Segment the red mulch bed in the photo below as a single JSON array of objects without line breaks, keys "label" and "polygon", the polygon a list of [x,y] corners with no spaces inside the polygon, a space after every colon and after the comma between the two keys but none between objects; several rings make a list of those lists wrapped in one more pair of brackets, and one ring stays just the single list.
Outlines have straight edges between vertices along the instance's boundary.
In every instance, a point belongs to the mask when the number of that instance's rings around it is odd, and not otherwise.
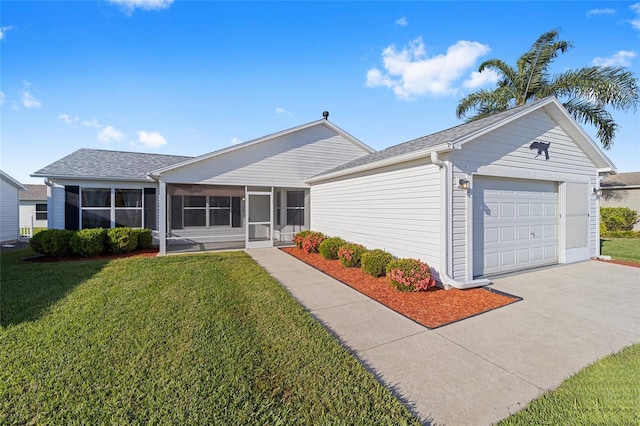
[{"label": "red mulch bed", "polygon": [[29,262],[61,262],[72,261],[95,260],[109,260],[123,258],[136,258],[138,257],[143,258],[156,257],[158,253],[158,248],[150,248],[152,249],[137,250],[131,253],[119,254],[107,253],[92,257],[70,256],[72,257],[53,257],[39,254],[22,259],[22,261]]},{"label": "red mulch bed", "polygon": [[338,260],[327,260],[317,253],[309,254],[295,247],[280,249],[310,265],[399,313],[428,328],[435,328],[489,311],[522,300],[519,298],[497,293],[484,288],[478,288],[463,290],[454,289],[448,290],[435,288],[422,292],[401,292],[392,287],[387,277],[374,278],[365,273],[359,268],[344,268]]},{"label": "red mulch bed", "polygon": [[621,264],[619,265],[629,266],[633,267],[640,268],[640,263],[628,262],[630,261],[614,260],[615,259],[609,260],[599,259],[595,258],[595,260],[604,262],[608,263]]}]

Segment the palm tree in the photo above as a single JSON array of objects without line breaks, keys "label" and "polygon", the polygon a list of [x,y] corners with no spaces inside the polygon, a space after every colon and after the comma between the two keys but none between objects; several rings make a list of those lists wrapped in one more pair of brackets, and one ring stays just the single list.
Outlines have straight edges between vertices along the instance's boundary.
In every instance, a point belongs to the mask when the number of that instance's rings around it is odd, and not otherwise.
[{"label": "palm tree", "polygon": [[573,47],[571,43],[563,40],[558,40],[559,30],[553,30],[541,35],[528,51],[517,60],[516,69],[499,59],[490,59],[480,65],[479,72],[489,69],[496,71],[499,76],[496,89],[491,90],[481,89],[461,99],[456,110],[457,117],[463,120],[472,109],[477,113],[466,120],[471,121],[548,96],[554,96],[563,102],[564,107],[577,121],[590,124],[597,128],[597,136],[606,150],[610,148],[618,128],[611,115],[606,109],[607,105],[616,110],[638,110],[640,88],[634,74],[623,67],[590,66],[551,76],[548,68],[556,57]]}]

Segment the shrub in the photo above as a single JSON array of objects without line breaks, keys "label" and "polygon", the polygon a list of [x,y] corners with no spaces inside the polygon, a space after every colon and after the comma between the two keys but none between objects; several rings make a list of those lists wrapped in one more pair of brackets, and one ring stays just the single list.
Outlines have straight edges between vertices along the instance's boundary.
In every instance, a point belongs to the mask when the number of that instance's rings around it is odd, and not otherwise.
[{"label": "shrub", "polygon": [[32,249],[37,252],[43,254],[42,247],[42,240],[46,238],[46,230],[34,234],[30,240],[29,242]]},{"label": "shrub", "polygon": [[323,258],[328,259],[338,259],[338,252],[339,248],[347,243],[346,241],[341,238],[337,237],[331,237],[324,240],[319,246],[319,252]]},{"label": "shrub", "polygon": [[386,271],[387,275],[390,279],[392,285],[401,291],[421,291],[426,290],[431,287],[435,286],[435,280],[432,278],[429,266],[425,263],[415,259],[399,259],[391,261],[387,266]]},{"label": "shrub", "polygon": [[601,223],[605,223],[606,231],[627,231],[632,230],[633,226],[638,220],[638,214],[636,211],[626,207],[601,207],[600,211],[601,219]]},{"label": "shrub", "polygon": [[361,258],[361,267],[364,272],[372,276],[377,277],[385,275],[386,271],[386,266],[394,259],[392,254],[380,249],[374,249],[363,254]]},{"label": "shrub", "polygon": [[294,244],[300,249],[302,249],[302,246],[303,242],[307,235],[308,235],[313,231],[307,230],[303,231],[301,231],[296,234],[293,239]]},{"label": "shrub", "polygon": [[608,231],[601,233],[601,237],[604,238],[640,238],[640,231]]},{"label": "shrub", "polygon": [[302,242],[302,250],[307,253],[317,253],[319,249],[320,244],[326,239],[325,235],[319,232],[310,231],[304,238]]},{"label": "shrub", "polygon": [[117,254],[128,253],[136,249],[138,243],[137,234],[133,229],[125,227],[121,227],[117,228],[112,228],[107,230],[107,241],[110,251]]},{"label": "shrub", "polygon": [[106,247],[105,246],[107,231],[102,228],[92,228],[88,229],[83,229],[75,232],[70,240],[70,246],[73,253],[86,257],[90,257],[95,256],[105,251]]},{"label": "shrub", "polygon": [[348,243],[339,248],[338,253],[338,257],[342,265],[346,267],[359,267],[361,262],[361,258],[363,254],[367,252],[367,250],[364,246],[357,244],[352,243]]},{"label": "shrub", "polygon": [[134,228],[133,230],[137,235],[137,249],[148,249],[152,246],[153,238],[151,229],[141,228]]},{"label": "shrub", "polygon": [[57,229],[47,229],[37,234],[38,236],[34,245],[35,245],[39,248],[38,252],[54,257],[62,257],[71,255],[72,252],[70,244],[70,240],[74,234],[74,231]]}]

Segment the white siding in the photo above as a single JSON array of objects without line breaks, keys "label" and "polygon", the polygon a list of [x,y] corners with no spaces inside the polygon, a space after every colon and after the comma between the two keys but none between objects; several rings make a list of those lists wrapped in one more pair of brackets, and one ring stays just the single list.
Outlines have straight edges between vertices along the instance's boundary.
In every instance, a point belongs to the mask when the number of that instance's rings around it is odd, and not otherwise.
[{"label": "white siding", "polygon": [[[454,166],[454,182],[461,178],[470,179],[473,187],[473,175],[553,181],[560,184],[564,182],[576,182],[589,183],[589,189],[595,186],[597,174],[596,167],[589,158],[561,127],[542,111],[536,111],[464,145],[461,150],[451,153],[449,158]],[[472,243],[471,211],[472,205],[469,198],[472,192],[453,189],[453,196],[453,279],[471,279],[471,265],[469,260]],[[591,196],[589,202],[590,209],[589,252],[595,255],[597,248],[597,232],[596,225],[597,201],[595,196]],[[545,160],[544,153],[536,158],[537,150],[530,150],[528,145],[535,140],[549,142],[549,160]],[[564,201],[561,196],[560,211],[562,214]]]},{"label": "white siding", "polygon": [[30,223],[30,217],[33,217],[33,224],[35,228],[47,228],[47,220],[36,220],[36,204],[47,204],[47,200],[20,200],[20,225],[22,226]]},{"label": "white siding", "polygon": [[440,268],[440,250],[441,232],[440,222],[441,202],[440,169],[426,160],[422,160],[385,168],[332,181],[314,184],[311,188],[311,229],[359,243],[371,249],[378,248],[386,250],[399,257],[409,257],[422,259],[432,267]]},{"label": "white siding", "polygon": [[[622,189],[603,189],[601,199],[600,199],[602,207],[626,207],[636,211],[640,214],[640,188],[634,188],[626,189],[620,188]],[[634,225],[634,231],[640,231],[640,221]]]},{"label": "white siding", "polygon": [[3,179],[0,179],[0,204],[1,208],[0,215],[0,242],[16,241],[19,237],[19,193],[17,188]]},{"label": "white siding", "polygon": [[206,159],[162,174],[162,179],[169,183],[203,183],[208,184],[272,186],[283,187],[308,187],[303,180],[368,153],[363,148],[355,145],[325,126],[316,126],[306,129]]}]

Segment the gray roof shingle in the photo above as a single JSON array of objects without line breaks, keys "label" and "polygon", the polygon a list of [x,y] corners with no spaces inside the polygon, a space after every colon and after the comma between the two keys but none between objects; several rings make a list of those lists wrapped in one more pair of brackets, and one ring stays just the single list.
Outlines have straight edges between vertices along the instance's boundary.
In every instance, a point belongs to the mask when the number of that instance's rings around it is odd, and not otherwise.
[{"label": "gray roof shingle", "polygon": [[601,183],[601,187],[605,188],[612,187],[640,186],[640,172],[630,172],[626,173],[620,173],[613,175],[608,176],[607,178],[603,179]]},{"label": "gray roof shingle", "polygon": [[435,133],[399,144],[390,147],[356,159],[314,176],[314,178],[328,174],[361,166],[416,151],[430,148],[455,141],[471,135],[482,130],[491,125],[506,119],[514,115],[535,107],[540,103],[545,101],[549,98],[544,99],[498,113],[485,118],[463,124]]},{"label": "gray roof shingle", "polygon": [[46,185],[32,184],[26,184],[24,185],[28,190],[19,192],[19,199],[22,200],[47,200],[47,192]]},{"label": "gray roof shingle", "polygon": [[31,176],[40,177],[57,177],[111,179],[127,179],[144,180],[150,171],[188,160],[194,157],[155,154],[89,149],[80,149],[67,156],[35,172]]}]

